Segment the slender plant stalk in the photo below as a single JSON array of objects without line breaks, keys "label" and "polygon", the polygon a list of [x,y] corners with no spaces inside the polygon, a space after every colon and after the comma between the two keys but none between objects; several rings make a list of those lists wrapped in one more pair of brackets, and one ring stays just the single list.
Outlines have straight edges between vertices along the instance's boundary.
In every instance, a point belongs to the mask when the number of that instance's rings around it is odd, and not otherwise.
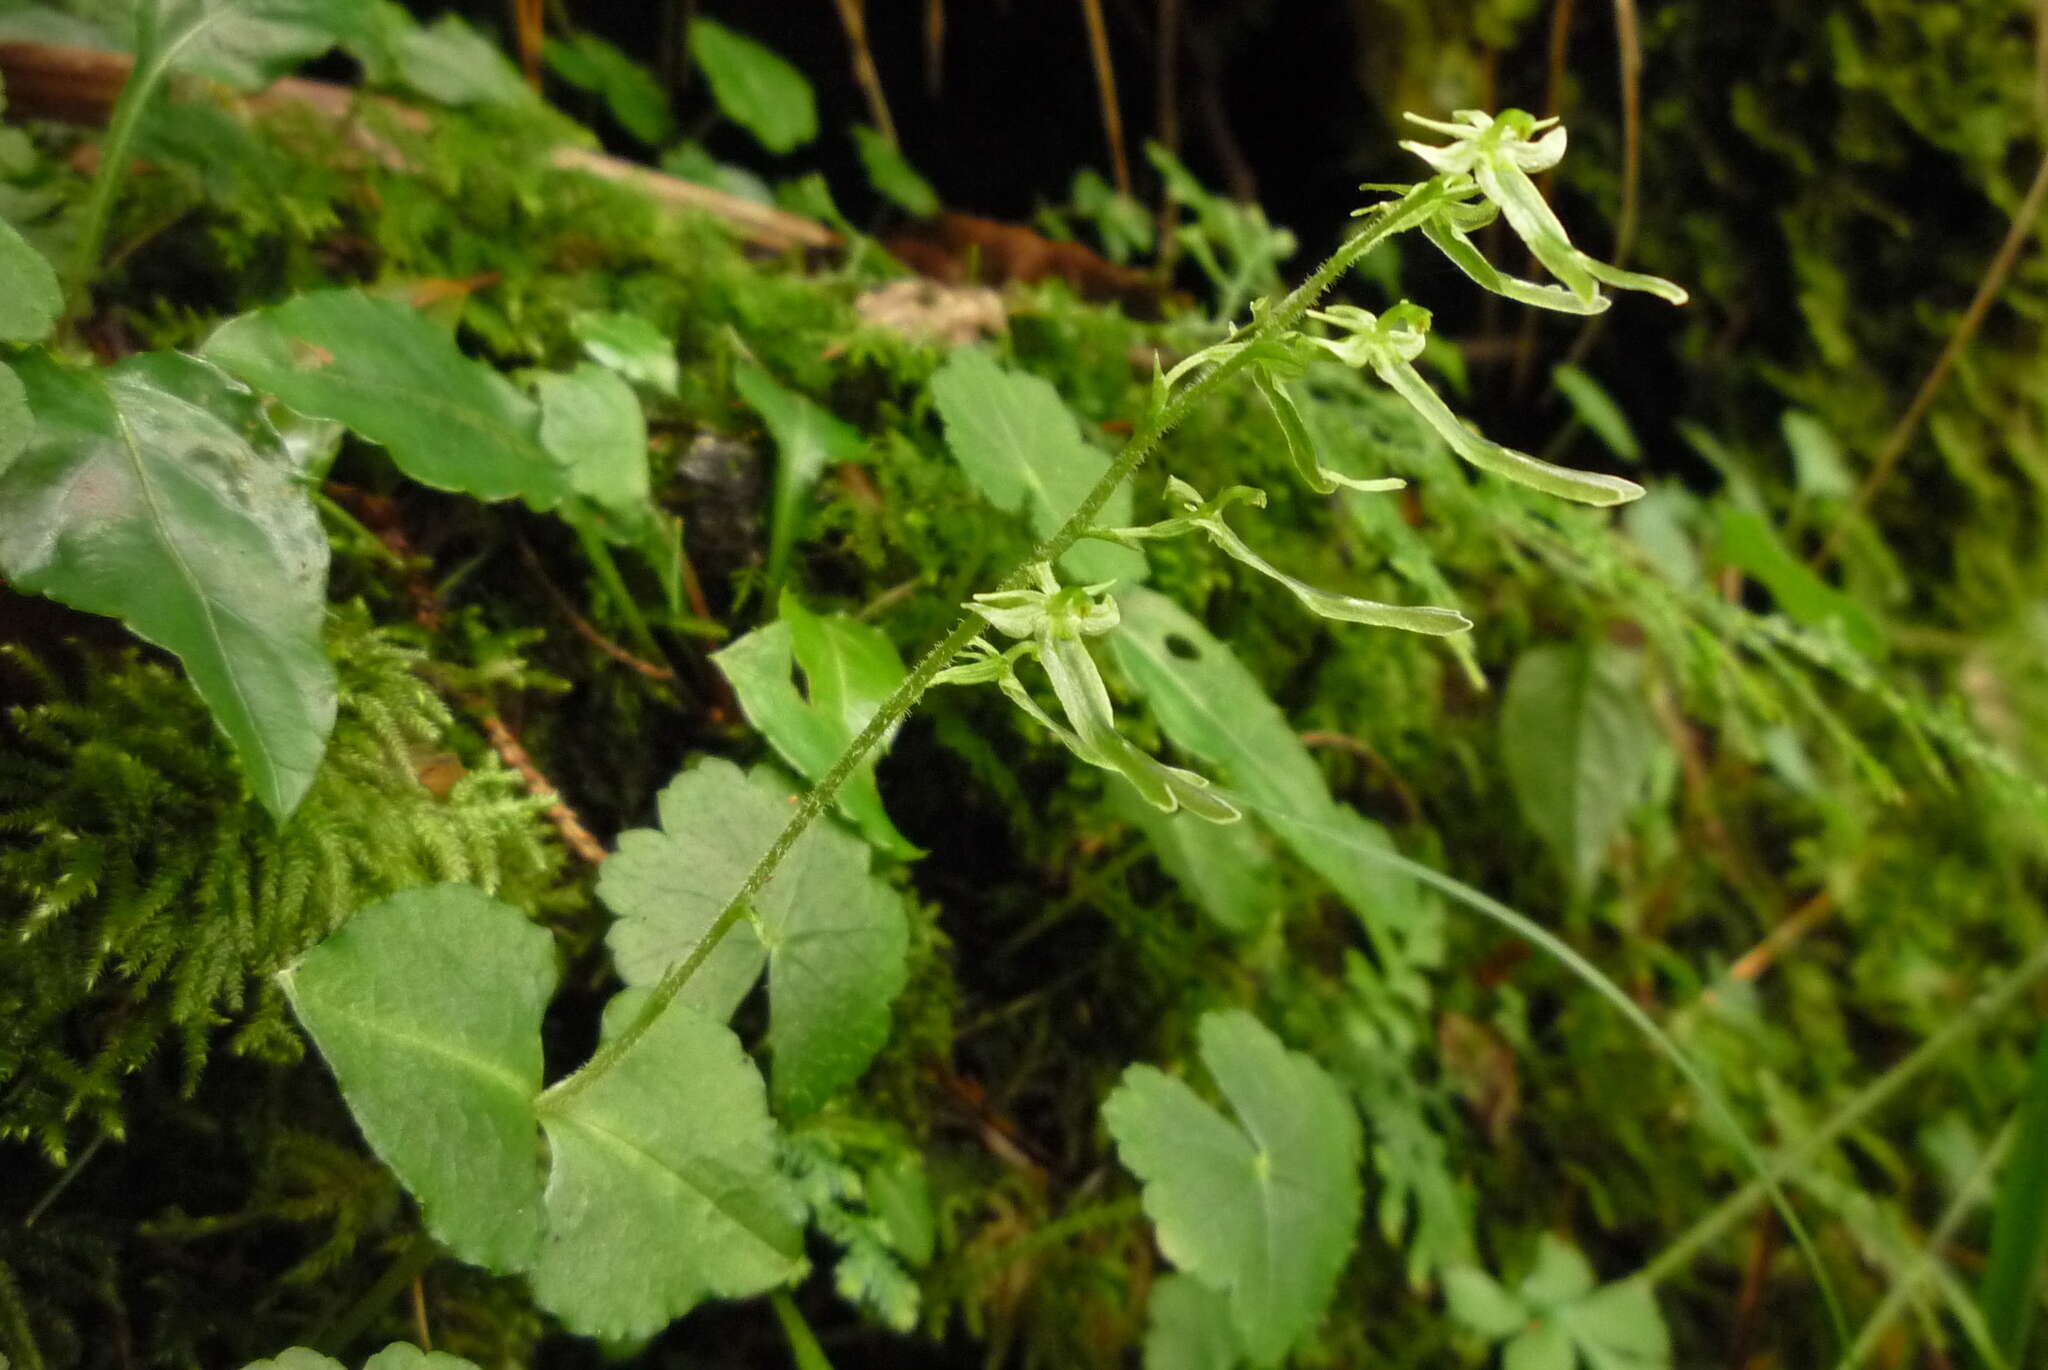
[{"label": "slender plant stalk", "polygon": [[1126,154],[1119,101],[1107,30],[1100,0],[1080,0],[1088,34],[1105,136],[1111,159],[1113,180],[1118,192],[1127,197],[1133,192]]},{"label": "slender plant stalk", "polygon": [[664,654],[626,584],[616,562],[602,538],[580,527],[578,533],[582,548],[600,580],[618,605],[634,644],[649,662],[661,662]]},{"label": "slender plant stalk", "polygon": [[[1944,1264],[1941,1253],[1969,1214],[1985,1199],[1989,1181],[2014,1139],[2015,1128],[2009,1121],[1971,1171],[1913,1259],[1901,1271],[1837,1364],[1836,1370],[1857,1370],[1876,1348],[1879,1341],[1925,1281],[1936,1276]],[[1975,1301],[1965,1295],[1957,1311],[1979,1352],[1989,1349],[1993,1364],[2003,1363]]]},{"label": "slender plant stalk", "polygon": [[[1342,831],[1276,805],[1258,802],[1236,793],[1224,796],[1244,810],[1312,830],[1363,858],[1399,872],[1450,897],[1452,901],[1495,922],[1540,948],[1615,1008],[1683,1076],[1745,1161],[1758,1174],[1757,1189],[1771,1200],[1811,1270],[1839,1339],[1848,1343],[1848,1327],[1841,1305],[1806,1227],[1783,1190],[1780,1180],[1722,1095],[1690,1057],[1632,996],[1575,949],[1534,920],[1450,875],[1395,852],[1362,844]],[[2044,964],[2048,964],[2048,947],[2043,950]]]},{"label": "slender plant stalk", "polygon": [[1697,1222],[1640,1271],[1637,1277],[1655,1285],[1686,1269],[1702,1250],[1721,1237],[1770,1193],[1766,1178],[1773,1184],[1796,1173],[1871,1114],[1892,1100],[1918,1075],[1985,1026],[2048,971],[2048,943],[2035,950],[2012,974],[1986,991],[1951,1020],[1949,1024],[1842,1107],[1833,1117],[1799,1142],[1778,1155],[1764,1177],[1750,1182]]},{"label": "slender plant stalk", "polygon": [[147,0],[137,7],[136,57],[110,117],[107,134],[100,144],[99,165],[85,206],[84,217],[74,253],[68,291],[68,314],[74,318],[85,304],[87,287],[97,268],[111,217],[112,206],[126,175],[129,152],[149,105],[180,52],[210,26],[214,15],[209,13],[165,44],[161,33],[159,7],[155,0]]},{"label": "slender plant stalk", "polygon": [[2014,1115],[2020,1138],[2018,1152],[2001,1177],[2000,1194],[1994,1213],[1987,1264],[1979,1298],[1996,1343],[2009,1361],[2023,1360],[2038,1304],[2044,1269],[2048,1269],[2048,1029],[2037,1040],[2026,1091]]},{"label": "slender plant stalk", "polygon": [[790,1346],[792,1360],[797,1370],[833,1370],[830,1362],[808,1323],[785,1288],[778,1288],[770,1293],[770,1303],[782,1327]]},{"label": "slender plant stalk", "polygon": [[1937,359],[1885,441],[1867,477],[1838,517],[1809,563],[1818,570],[1835,559],[1852,520],[1866,512],[1878,493],[1889,482],[1932,406],[2002,290],[2048,200],[2048,154],[2044,156],[2005,237],[1981,279],[1976,292]]},{"label": "slender plant stalk", "polygon": [[[789,821],[697,944],[653,986],[632,1023],[602,1046],[585,1065],[542,1093],[540,1107],[558,1108],[614,1068],[673,1001],[720,942],[741,919],[800,838],[834,800],[840,787],[886,734],[915,707],[936,676],[987,626],[978,615],[964,614],[951,631],[925,653],[818,782],[801,799]],[[1081,503],[998,587],[1005,590],[1027,587],[1032,566],[1053,563],[1090,528],[1113,492],[1154,453],[1162,439],[1212,392],[1250,365],[1252,349],[1241,349],[1195,378],[1159,412],[1148,416]],[[1435,180],[1420,185],[1378,215],[1339,248],[1299,286],[1260,318],[1246,336],[1265,339],[1292,327],[1347,272],[1370,251],[1397,234],[1420,225],[1445,197]]]},{"label": "slender plant stalk", "polygon": [[898,147],[898,138],[868,37],[865,13],[865,0],[835,0],[837,11],[848,40],[856,82],[861,90],[877,129],[889,147]]}]

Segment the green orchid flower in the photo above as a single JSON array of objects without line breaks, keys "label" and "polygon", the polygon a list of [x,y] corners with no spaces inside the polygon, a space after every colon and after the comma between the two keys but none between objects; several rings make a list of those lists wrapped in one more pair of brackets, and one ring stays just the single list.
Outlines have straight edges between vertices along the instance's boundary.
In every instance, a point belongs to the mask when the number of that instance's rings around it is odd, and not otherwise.
[{"label": "green orchid flower", "polygon": [[[1211,822],[1228,823],[1241,818],[1240,810],[1212,791],[1209,781],[1194,773],[1164,764],[1132,744],[1116,730],[1110,696],[1084,639],[1105,634],[1117,628],[1121,615],[1106,585],[1061,588],[1050,566],[1041,563],[1032,569],[1040,587],[977,595],[968,607],[1006,635],[1023,639],[1004,652],[978,638],[969,644],[964,659],[936,675],[934,684],[996,683],[1007,697],[1085,763],[1123,775],[1147,802],[1168,813],[1181,809]],[[1062,725],[1034,700],[1015,669],[1026,656],[1039,660],[1067,722]]]},{"label": "green orchid flower", "polygon": [[1146,527],[1090,531],[1092,535],[1134,546],[1140,541],[1178,536],[1199,529],[1223,552],[1258,573],[1276,581],[1307,608],[1321,617],[1437,636],[1450,636],[1471,630],[1471,621],[1455,610],[1436,607],[1392,605],[1323,590],[1279,570],[1244,543],[1222,516],[1231,504],[1242,503],[1261,509],[1266,503],[1265,491],[1242,485],[1227,488],[1214,498],[1205,500],[1195,488],[1176,477],[1169,477],[1165,494],[1183,510],[1178,516]]},{"label": "green orchid flower", "polygon": [[[1688,292],[1671,281],[1605,264],[1573,246],[1562,224],[1540,194],[1530,175],[1554,168],[1566,151],[1567,134],[1556,118],[1538,119],[1524,111],[1509,109],[1496,118],[1476,110],[1459,110],[1448,123],[1408,113],[1407,120],[1452,139],[1447,145],[1437,146],[1409,140],[1400,145],[1419,156],[1443,178],[1466,178],[1507,220],[1510,227],[1580,304],[1573,312],[1598,312],[1599,284],[1654,294],[1675,304],[1685,304]],[[1462,270],[1489,289],[1497,289],[1489,275],[1508,287],[1499,292],[1546,309],[1560,307],[1543,287],[1497,273],[1462,236],[1479,222],[1469,215],[1446,219],[1439,213],[1424,232]]]},{"label": "green orchid flower", "polygon": [[1310,312],[1312,317],[1342,331],[1345,336],[1312,340],[1347,365],[1367,367],[1406,400],[1461,458],[1483,470],[1566,500],[1608,507],[1641,498],[1644,488],[1624,478],[1562,467],[1496,444],[1466,426],[1412,365],[1424,349],[1431,313],[1405,300],[1379,317],[1359,307],[1338,305]]}]

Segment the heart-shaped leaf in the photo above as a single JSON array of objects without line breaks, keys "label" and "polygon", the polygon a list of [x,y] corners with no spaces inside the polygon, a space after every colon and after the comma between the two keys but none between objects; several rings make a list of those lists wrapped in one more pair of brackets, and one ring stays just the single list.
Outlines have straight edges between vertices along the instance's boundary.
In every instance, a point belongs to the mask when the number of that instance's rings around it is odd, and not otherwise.
[{"label": "heart-shaped leaf", "polygon": [[[777,1106],[788,1113],[808,1112],[858,1076],[888,1036],[891,1003],[904,984],[908,930],[901,895],[868,872],[868,848],[844,830],[823,821],[807,829],[754,902],[752,919],[735,927],[693,976],[683,998],[716,1021],[724,1021],[767,963],[774,1090]],[[729,762],[710,759],[676,777],[659,797],[660,830],[629,830],[602,871],[597,892],[618,918],[607,938],[621,974],[629,985],[650,985],[697,944],[787,822],[797,795],[783,779],[764,767],[746,775]]]},{"label": "heart-shaped leaf", "polygon": [[1275,1365],[1320,1319],[1355,1239],[1361,1208],[1359,1125],[1340,1087],[1308,1057],[1288,1050],[1251,1015],[1235,1010],[1204,1015],[1198,1027],[1201,1059],[1238,1118],[1234,1122],[1203,1101],[1187,1084],[1147,1065],[1132,1066],[1102,1111],[1126,1165],[1144,1182],[1144,1208],[1156,1224],[1160,1246],[1177,1267],[1227,1296],[1231,1319],[1252,1362]]},{"label": "heart-shaped leaf", "polygon": [[[685,1004],[671,1004],[610,1070],[581,1089],[543,1097],[539,1111],[553,1159],[546,1191],[547,1236],[532,1283],[537,1299],[575,1331],[605,1337],[649,1336],[708,1297],[743,1298],[789,1282],[803,1271],[799,1205],[776,1166],[777,1143],[758,1072],[734,1033]],[[607,1027],[623,1024],[638,1009],[640,995],[628,990],[607,1006]]]},{"label": "heart-shaped leaf", "polygon": [[419,1200],[430,1232],[464,1259],[506,1273],[532,1268],[541,1237],[541,1163],[534,1108],[542,1077],[541,1017],[558,979],[552,939],[516,910],[470,886],[446,885],[412,889],[365,909],[277,977],[333,1072],[368,1143]]},{"label": "heart-shaped leaf", "polygon": [[1145,1370],[1234,1370],[1244,1357],[1224,1299],[1193,1276],[1173,1273],[1154,1284],[1148,1307],[1149,1318],[1144,1351]]},{"label": "heart-shaped leaf", "polygon": [[336,713],[335,677],[320,643],[329,548],[291,458],[251,394],[211,365],[179,354],[151,353],[105,368],[74,371],[33,353],[13,365],[35,422],[25,445],[0,467],[0,569],[17,588],[120,619],[136,634],[176,654],[238,754],[255,795],[279,818],[291,812],[313,779]]}]

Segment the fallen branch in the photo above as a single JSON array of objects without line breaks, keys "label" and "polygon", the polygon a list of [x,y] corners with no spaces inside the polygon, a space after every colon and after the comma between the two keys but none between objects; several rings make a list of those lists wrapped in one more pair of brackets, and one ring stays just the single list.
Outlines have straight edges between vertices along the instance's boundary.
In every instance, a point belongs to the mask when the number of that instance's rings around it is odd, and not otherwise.
[{"label": "fallen branch", "polygon": [[[105,126],[133,63],[126,54],[37,43],[0,42],[0,65],[10,114],[90,126]],[[770,251],[829,250],[839,246],[839,235],[812,220],[664,174],[637,164],[580,147],[562,146],[549,153],[551,165],[631,186],[668,207],[706,212],[728,223],[745,242]],[[416,107],[333,83],[287,78],[244,102],[258,113],[289,106],[308,107],[338,125],[354,118],[360,102],[372,101],[418,132],[431,128],[431,115]],[[388,164],[403,167],[394,149],[364,138],[362,146]]]}]

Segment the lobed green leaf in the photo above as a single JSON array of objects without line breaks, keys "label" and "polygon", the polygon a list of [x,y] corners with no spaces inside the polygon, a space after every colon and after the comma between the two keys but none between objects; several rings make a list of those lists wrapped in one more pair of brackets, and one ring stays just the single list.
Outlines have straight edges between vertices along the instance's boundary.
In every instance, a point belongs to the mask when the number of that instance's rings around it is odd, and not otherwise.
[{"label": "lobed green leaf", "polygon": [[551,937],[516,910],[470,886],[444,885],[412,889],[356,913],[347,925],[277,976],[295,1011],[335,1074],[365,1139],[419,1201],[430,1232],[460,1258],[507,1274],[532,1268],[540,1250],[542,1173],[534,1106],[542,1081],[541,1019],[559,977]]},{"label": "lobed green leaf", "polygon": [[[777,1106],[789,1114],[808,1112],[858,1077],[888,1036],[891,1003],[904,985],[908,934],[902,896],[869,872],[867,847],[844,830],[820,822],[805,832],[753,903],[750,920],[733,928],[686,985],[680,999],[715,1021],[727,1019],[767,964],[772,1072]],[[620,973],[630,986],[651,985],[697,944],[785,825],[796,793],[773,771],[759,767],[750,775],[724,760],[708,759],[677,776],[659,797],[660,828],[627,831],[599,877],[598,894],[617,917],[608,939]]]},{"label": "lobed green leaf", "polygon": [[[578,1333],[613,1338],[649,1336],[709,1297],[742,1299],[797,1279],[804,1269],[798,1203],[776,1167],[777,1142],[759,1074],[734,1033],[687,1005],[672,1004],[607,1073],[571,1095],[542,1097],[538,1112],[553,1156],[545,1196],[547,1234],[531,1281],[537,1300]],[[606,1006],[607,1031],[633,1018],[639,996],[629,990]]]},{"label": "lobed green leaf", "polygon": [[1354,1242],[1361,1209],[1359,1125],[1343,1092],[1310,1058],[1287,1049],[1251,1015],[1235,1010],[1204,1015],[1198,1028],[1201,1058],[1237,1116],[1234,1123],[1200,1099],[1188,1085],[1147,1065],[1132,1066],[1104,1106],[1103,1115],[1127,1167],[1144,1182],[1144,1208],[1156,1224],[1161,1248],[1176,1266],[1227,1297],[1230,1320],[1254,1364],[1275,1365],[1319,1321]]}]

